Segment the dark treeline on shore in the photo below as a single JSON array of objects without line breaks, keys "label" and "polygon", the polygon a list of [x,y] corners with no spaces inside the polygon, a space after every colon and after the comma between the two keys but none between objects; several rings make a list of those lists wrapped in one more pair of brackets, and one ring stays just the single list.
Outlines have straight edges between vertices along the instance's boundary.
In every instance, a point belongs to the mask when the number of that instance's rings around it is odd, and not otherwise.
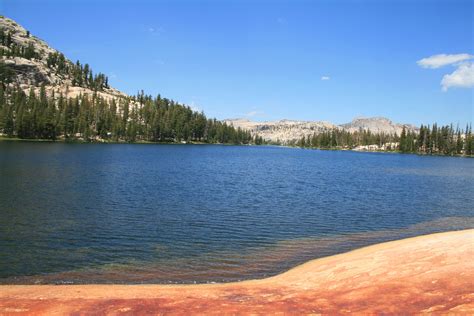
[{"label": "dark treeline on shore", "polygon": [[363,130],[351,133],[351,132],[341,129],[329,129],[319,133],[314,134],[310,137],[303,137],[299,140],[293,143],[294,146],[309,148],[330,149],[334,149],[338,148],[343,149],[351,149],[358,146],[371,145],[376,144],[381,147],[384,145],[386,146],[394,143],[398,141],[398,137],[395,135],[380,133],[373,133]]},{"label": "dark treeline on shore", "polygon": [[447,155],[461,155],[470,156],[474,155],[474,136],[472,133],[472,126],[468,125],[464,130],[448,125],[439,127],[435,122],[431,127],[422,125],[418,132],[408,131],[403,127],[401,135],[380,133],[373,133],[369,131],[363,130],[351,133],[347,131],[335,129],[316,134],[310,137],[304,137],[290,145],[306,148],[329,149],[356,149],[374,151],[396,151],[404,153],[409,153]]},{"label": "dark treeline on shore", "polygon": [[[15,137],[23,139],[32,139],[98,141],[118,141],[135,142],[139,141],[160,142],[191,142],[237,144],[264,144],[264,140],[258,136],[252,136],[250,132],[230,126],[215,119],[209,119],[202,113],[197,112],[186,106],[160,96],[154,98],[141,92],[135,96],[107,100],[96,93],[91,96],[83,95],[73,98],[67,98],[62,95],[47,94],[44,85],[37,94],[32,88],[28,94],[16,86],[0,84],[0,133],[9,137]],[[418,132],[403,129],[401,135],[378,133],[362,130],[353,133],[340,129],[334,129],[314,134],[310,137],[305,137],[289,145],[307,148],[330,149],[350,149],[376,151],[394,151],[408,153],[474,156],[474,136],[470,125],[463,129],[449,125],[439,127],[434,123],[432,126],[421,126]]]},{"label": "dark treeline on shore", "polygon": [[28,95],[19,88],[8,85],[0,85],[0,133],[12,137],[27,139],[45,139],[54,140],[58,139],[92,141],[122,141],[133,142],[140,141],[163,142],[192,142],[237,144],[264,143],[260,137],[252,137],[249,132],[229,126],[214,119],[209,119],[202,113],[197,112],[188,107],[159,96],[155,98],[141,93],[134,97],[115,99],[108,101],[97,94],[90,96],[83,95],[73,98],[66,98],[62,95],[48,95],[43,86],[38,94],[31,89]]},{"label": "dark treeline on shore", "polygon": [[[15,137],[23,139],[32,139],[98,141],[118,141],[135,142],[139,141],[160,142],[191,142],[237,144],[265,144],[264,140],[259,136],[252,136],[250,132],[230,126],[215,119],[209,119],[204,115],[174,101],[158,96],[154,98],[142,92],[132,97],[107,100],[101,97],[96,93],[91,96],[83,95],[73,98],[67,98],[62,95],[47,94],[44,85],[37,94],[32,88],[28,95],[21,88],[10,85],[0,84],[0,133],[9,137]],[[463,129],[449,125],[439,127],[434,123],[432,126],[421,126],[418,132],[403,129],[401,135],[378,133],[362,130],[352,133],[342,129],[333,129],[314,134],[289,144],[295,146],[306,148],[331,149],[350,149],[376,151],[394,151],[407,153],[474,156],[474,136],[470,125]]]},{"label": "dark treeline on shore", "polygon": [[470,156],[474,154],[474,136],[472,133],[472,126],[470,125],[466,126],[465,131],[458,127],[454,130],[453,125],[438,126],[435,122],[431,127],[422,125],[418,133],[411,133],[403,130],[400,137],[399,151],[406,153],[437,154],[450,155],[466,155]]}]

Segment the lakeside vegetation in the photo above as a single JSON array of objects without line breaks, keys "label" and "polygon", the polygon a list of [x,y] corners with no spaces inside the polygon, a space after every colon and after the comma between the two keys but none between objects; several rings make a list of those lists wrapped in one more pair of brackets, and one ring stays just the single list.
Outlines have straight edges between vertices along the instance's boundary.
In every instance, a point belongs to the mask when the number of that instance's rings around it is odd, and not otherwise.
[{"label": "lakeside vegetation", "polygon": [[109,101],[96,94],[91,96],[83,95],[73,98],[67,98],[62,95],[47,95],[45,87],[41,87],[39,96],[31,89],[28,95],[18,87],[2,85],[0,89],[0,133],[10,137],[15,137],[23,139],[44,139],[55,140],[60,139],[90,141],[163,142],[186,142],[240,144],[259,144],[264,142],[259,136],[253,137],[249,132],[229,126],[215,119],[209,119],[202,113],[197,112],[186,106],[160,96],[154,98],[142,92],[136,96],[128,98],[114,99]]},{"label": "lakeside vegetation", "polygon": [[435,122],[432,126],[421,126],[418,132],[407,131],[404,127],[401,134],[402,135],[381,133],[376,133],[366,130],[361,130],[351,133],[344,130],[334,129],[312,135],[312,137],[303,137],[290,145],[303,148],[326,149],[348,149],[364,151],[379,151],[409,153],[432,155],[445,155],[474,156],[474,136],[472,132],[472,126],[468,125],[464,130],[458,127],[454,128],[453,125],[438,126]]},{"label": "lakeside vegetation", "polygon": [[[8,85],[3,82],[0,86],[0,132],[6,139],[63,141],[72,142],[95,142],[176,143],[266,144],[262,137],[252,134],[248,131],[228,125],[215,119],[209,119],[202,113],[194,111],[189,107],[160,96],[153,97],[142,92],[135,96],[108,101],[96,93],[91,96],[83,95],[73,98],[67,98],[62,95],[47,94],[43,85],[38,96],[32,88],[28,95],[17,86]],[[314,134],[310,137],[304,137],[288,145],[298,147],[320,149],[397,152],[433,155],[474,156],[474,137],[470,124],[463,130],[450,125],[440,126],[434,124],[430,126],[421,126],[418,133],[404,129],[401,135],[371,132],[367,130],[352,132],[340,129],[334,129]],[[283,144],[271,143],[278,146]]]},{"label": "lakeside vegetation", "polygon": [[[95,92],[92,96],[84,95],[68,99],[62,95],[47,94],[45,86],[40,87],[39,96],[31,88],[28,95],[18,86],[7,85],[3,80],[0,89],[0,134],[9,139],[44,140],[75,142],[118,142],[189,143],[254,144],[258,145],[267,143],[258,135],[254,136],[248,131],[228,125],[215,119],[209,119],[201,112],[194,111],[189,107],[160,96],[153,97],[142,92],[132,97],[107,100]],[[367,130],[352,132],[340,129],[332,129],[303,138],[288,145],[297,147],[323,149],[397,152],[436,155],[445,155],[474,156],[474,137],[470,124],[463,130],[450,125],[440,126],[434,124],[430,126],[421,126],[418,132],[403,129],[401,135],[372,132]],[[5,68],[0,67],[1,78],[10,76]],[[271,143],[278,146],[283,144]]]}]

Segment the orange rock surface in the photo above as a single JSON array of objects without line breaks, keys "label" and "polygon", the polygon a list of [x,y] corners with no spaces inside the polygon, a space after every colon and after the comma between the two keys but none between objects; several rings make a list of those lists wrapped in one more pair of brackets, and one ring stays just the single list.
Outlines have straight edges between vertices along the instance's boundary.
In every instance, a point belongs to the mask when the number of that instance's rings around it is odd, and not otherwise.
[{"label": "orange rock surface", "polygon": [[186,285],[0,285],[0,314],[20,315],[25,314],[108,314],[115,315],[138,314],[164,314],[179,315],[202,314],[208,315],[237,314],[346,314],[350,313],[367,314],[412,314],[416,313],[447,314],[474,314],[474,229],[423,236],[375,245],[339,255],[311,261],[282,274],[266,279],[223,284]]}]

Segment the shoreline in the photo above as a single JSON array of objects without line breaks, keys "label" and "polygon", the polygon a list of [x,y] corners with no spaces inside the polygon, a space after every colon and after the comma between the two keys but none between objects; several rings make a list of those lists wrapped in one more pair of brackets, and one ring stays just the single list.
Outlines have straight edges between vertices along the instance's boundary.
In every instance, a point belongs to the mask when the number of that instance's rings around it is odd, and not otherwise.
[{"label": "shoreline", "polygon": [[154,145],[210,145],[233,146],[263,146],[310,150],[333,151],[353,152],[360,153],[369,153],[390,154],[413,155],[428,157],[446,157],[469,158],[474,158],[474,155],[449,155],[436,153],[432,154],[411,152],[373,150],[358,150],[342,148],[304,148],[296,146],[268,144],[243,144],[221,143],[190,142],[183,143],[181,142],[163,142],[141,141],[130,142],[124,141],[88,141],[72,139],[71,140],[61,139],[52,140],[50,139],[26,139],[0,136],[0,142],[15,142],[48,143],[71,144],[123,144]]},{"label": "shoreline", "polygon": [[368,246],[345,253],[309,261],[278,275],[263,279],[218,284],[112,285],[0,285],[0,314],[8,313],[41,314],[78,312],[83,313],[143,313],[148,312],[178,314],[200,313],[211,314],[255,313],[260,314],[277,313],[339,313],[348,312],[371,313],[431,313],[474,313],[474,229],[425,235]]}]

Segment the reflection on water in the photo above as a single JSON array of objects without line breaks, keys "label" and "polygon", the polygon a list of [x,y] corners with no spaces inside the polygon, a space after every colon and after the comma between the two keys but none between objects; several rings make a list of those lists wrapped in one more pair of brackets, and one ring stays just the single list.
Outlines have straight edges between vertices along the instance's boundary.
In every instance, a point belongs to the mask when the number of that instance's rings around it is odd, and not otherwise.
[{"label": "reflection on water", "polygon": [[441,157],[314,151],[266,147],[27,144],[0,143],[0,254],[0,283],[166,283],[221,282],[263,277],[279,273],[306,261],[376,243],[429,233],[470,228],[474,227],[474,160]]}]

